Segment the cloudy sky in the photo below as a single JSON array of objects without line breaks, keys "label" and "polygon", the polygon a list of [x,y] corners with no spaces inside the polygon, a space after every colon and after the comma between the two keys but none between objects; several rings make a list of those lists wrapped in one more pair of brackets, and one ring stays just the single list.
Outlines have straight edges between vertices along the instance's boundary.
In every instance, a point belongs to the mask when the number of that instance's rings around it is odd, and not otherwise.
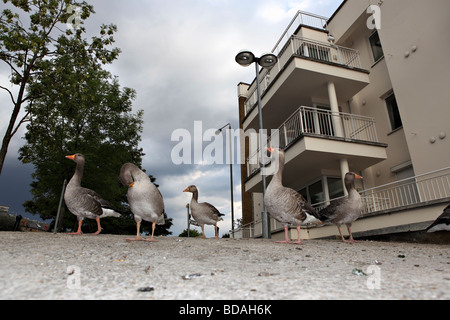
[{"label": "cloudy sky", "polygon": [[[297,11],[301,10],[329,17],[340,6],[341,0],[176,0],[87,0],[93,5],[96,12],[86,23],[87,33],[96,34],[100,25],[113,23],[118,26],[115,45],[122,49],[122,54],[108,69],[118,77],[121,85],[135,89],[138,93],[133,109],[145,111],[141,146],[146,154],[143,160],[143,167],[156,178],[165,201],[166,211],[170,217],[174,218],[173,235],[178,235],[186,226],[186,204],[190,202],[191,194],[181,192],[189,185],[196,184],[199,190],[199,202],[211,202],[226,216],[224,222],[219,223],[221,235],[231,229],[229,166],[200,164],[176,165],[172,162],[171,151],[179,142],[170,140],[173,133],[180,129],[190,132],[194,139],[194,121],[200,121],[203,133],[231,123],[233,128],[238,128],[237,83],[242,82],[250,83],[255,76],[253,67],[243,68],[235,63],[234,58],[241,49],[249,49],[257,55],[270,51]],[[23,144],[24,127],[12,140],[3,172],[0,178],[0,205],[9,206],[12,213],[24,215],[23,202],[32,198],[29,191],[33,166],[20,164],[17,151]],[[0,132],[2,140],[12,109],[8,95],[0,89]],[[241,218],[240,165],[233,165],[235,219]],[[8,82],[9,70],[0,64],[0,85],[11,86]],[[214,236],[213,227],[206,226],[206,235]],[[203,148],[211,143],[205,140]]]}]

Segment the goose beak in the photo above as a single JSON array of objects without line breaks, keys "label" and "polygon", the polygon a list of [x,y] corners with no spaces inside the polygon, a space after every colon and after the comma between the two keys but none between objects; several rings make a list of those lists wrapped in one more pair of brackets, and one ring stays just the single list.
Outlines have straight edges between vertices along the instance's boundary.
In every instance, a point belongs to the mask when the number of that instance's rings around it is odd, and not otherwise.
[{"label": "goose beak", "polygon": [[75,155],[70,155],[66,156],[67,159],[74,160],[75,159]]},{"label": "goose beak", "polygon": [[134,185],[134,182],[132,182],[128,185],[131,189]]},{"label": "goose beak", "polygon": [[185,192],[189,192],[189,187],[184,190],[182,191]]},{"label": "goose beak", "polygon": [[363,179],[363,177],[357,174],[355,174],[355,178],[358,179]]}]

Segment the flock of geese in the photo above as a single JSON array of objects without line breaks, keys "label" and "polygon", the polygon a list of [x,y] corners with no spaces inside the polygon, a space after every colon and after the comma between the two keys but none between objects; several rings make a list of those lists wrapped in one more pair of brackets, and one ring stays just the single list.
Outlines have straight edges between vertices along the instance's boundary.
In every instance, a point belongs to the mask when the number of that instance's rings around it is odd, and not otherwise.
[{"label": "flock of geese", "polygon": [[[313,223],[320,224],[336,224],[343,242],[355,242],[351,232],[352,223],[360,217],[363,206],[361,197],[354,187],[354,180],[363,178],[357,174],[349,171],[345,176],[344,181],[348,196],[332,201],[330,205],[319,211],[314,208],[296,191],[283,185],[282,179],[285,160],[284,150],[267,148],[273,159],[278,160],[278,169],[267,188],[264,199],[265,207],[272,217],[284,225],[285,233],[285,240],[277,243],[303,244],[300,237],[301,225]],[[154,233],[156,225],[165,224],[163,198],[159,190],[151,181],[147,174],[133,164],[127,163],[121,167],[119,178],[121,183],[128,188],[127,199],[135,219],[137,232],[135,238],[125,239],[129,241],[144,241],[155,242]],[[98,229],[93,235],[97,235],[102,231],[100,219],[106,217],[117,217],[121,216],[109,202],[105,200],[94,191],[81,186],[85,162],[83,154],[78,153],[65,157],[76,163],[76,170],[65,191],[64,198],[67,208],[78,218],[78,230],[70,235],[82,235],[82,221],[87,218],[96,220]],[[201,237],[205,238],[204,225],[213,225],[215,229],[215,238],[218,238],[218,230],[217,223],[223,219],[224,214],[220,213],[214,206],[206,202],[198,203],[198,188],[194,185],[190,185],[183,192],[192,192],[192,199],[190,205],[192,216],[201,227],[202,231]],[[450,204],[435,223],[428,228],[429,232],[440,230],[450,230]],[[152,222],[152,233],[150,238],[145,239],[141,236],[140,229],[142,220]],[[297,228],[298,237],[297,241],[290,241],[288,234],[289,224]],[[345,239],[341,229],[344,224],[348,227],[349,239]]]},{"label": "flock of geese", "polygon": [[[123,185],[128,187],[127,195],[127,199],[135,219],[137,232],[135,238],[125,240],[130,241],[144,241],[155,242],[154,233],[156,225],[162,225],[165,223],[164,212],[164,203],[163,198],[159,190],[151,181],[147,174],[145,173],[135,165],[130,163],[125,163],[121,168],[119,176],[120,181]],[[78,222],[78,231],[69,235],[82,235],[81,225],[85,218],[94,219],[97,221],[98,230],[92,235],[97,235],[102,231],[100,219],[107,217],[121,217],[120,213],[116,212],[113,206],[94,191],[81,186],[85,162],[85,158],[82,154],[79,153],[65,157],[76,163],[76,169],[74,174],[67,186],[64,194],[64,198],[66,205],[70,212],[77,216]],[[216,235],[218,239],[217,222],[223,220],[222,215],[215,207],[208,203],[198,203],[198,191],[195,185],[191,185],[183,192],[190,192],[193,194],[191,202],[191,210],[192,216],[201,227],[203,233],[202,237],[205,237],[204,224],[215,225]],[[140,229],[142,220],[148,221],[152,223],[152,233],[149,239],[145,239],[141,236]]]}]

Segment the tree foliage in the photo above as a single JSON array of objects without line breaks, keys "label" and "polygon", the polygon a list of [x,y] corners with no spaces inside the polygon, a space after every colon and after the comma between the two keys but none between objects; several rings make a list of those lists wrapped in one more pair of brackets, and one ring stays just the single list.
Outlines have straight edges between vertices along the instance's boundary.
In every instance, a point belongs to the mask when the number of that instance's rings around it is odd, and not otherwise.
[{"label": "tree foliage", "polygon": [[98,56],[90,54],[91,45],[78,34],[70,38],[61,37],[56,48],[60,55],[47,61],[46,72],[37,76],[35,80],[29,85],[28,90],[39,93],[39,97],[28,103],[25,110],[32,115],[27,126],[26,143],[20,150],[20,160],[25,163],[33,163],[34,168],[32,187],[33,200],[24,204],[26,211],[39,215],[44,219],[55,217],[63,179],[69,180],[73,174],[75,166],[72,161],[65,159],[65,155],[81,152],[87,157],[82,185],[96,191],[102,196],[120,208],[125,200],[126,189],[122,188],[117,178],[122,163],[131,162],[141,165],[143,152],[138,146],[142,129],[142,111],[132,114],[132,102],[137,94],[130,88],[121,88],[118,79],[102,68]]},{"label": "tree foliage", "polygon": [[[0,88],[9,94],[12,105],[11,117],[3,139],[0,151],[0,175],[5,160],[10,141],[22,124],[31,120],[33,109],[29,107],[23,119],[18,120],[19,114],[24,104],[28,103],[32,104],[34,100],[40,98],[42,93],[38,90],[30,90],[29,86],[46,73],[50,65],[50,60],[54,59],[64,53],[58,49],[63,42],[75,34],[80,38],[85,31],[82,23],[94,13],[93,6],[84,1],[66,0],[2,0],[6,7],[0,14],[0,61],[6,64],[11,71],[10,82],[15,90],[5,84],[0,83]],[[101,28],[99,37],[94,37],[89,45],[87,53],[95,57],[104,64],[109,63],[116,59],[121,50],[107,47],[114,42],[112,35],[115,31],[115,25],[105,26]],[[79,25],[76,32],[65,25],[73,16],[73,8],[77,8],[76,18]]]},{"label": "tree foliage", "polygon": [[[189,237],[199,237],[203,235],[202,233],[194,229],[190,229],[189,232]],[[178,236],[179,237],[188,237],[188,229],[184,229]]]},{"label": "tree foliage", "polygon": [[[44,219],[53,219],[56,215],[63,181],[71,179],[76,165],[64,156],[83,152],[86,161],[82,185],[94,190],[111,203],[123,214],[124,219],[106,218],[101,221],[106,232],[134,234],[136,229],[132,214],[126,202],[127,189],[119,183],[118,176],[122,164],[129,161],[141,167],[143,152],[139,147],[143,125],[143,111],[132,112],[132,103],[137,94],[132,88],[121,88],[117,77],[112,76],[104,67],[118,58],[121,49],[112,47],[117,28],[114,24],[100,26],[99,35],[85,39],[84,21],[96,12],[86,1],[64,0],[2,0],[8,7],[0,13],[0,60],[7,64],[11,70],[10,83],[17,88],[17,93],[0,84],[0,88],[9,93],[13,107],[10,123],[5,135],[0,153],[0,174],[10,140],[22,124],[27,123],[26,143],[19,151],[22,163],[32,163],[35,169],[31,186],[33,199],[23,204],[27,212],[38,214]],[[76,217],[66,210],[63,229],[72,228],[76,223]],[[167,234],[172,222],[169,218],[166,225],[157,228],[157,234]],[[84,229],[87,233],[91,227],[95,228],[95,224],[86,219]],[[23,106],[26,115],[17,123],[17,117]],[[151,231],[151,225],[143,224],[143,232]],[[76,22],[76,28],[68,28],[66,22]],[[76,21],[71,21],[76,13]]]}]

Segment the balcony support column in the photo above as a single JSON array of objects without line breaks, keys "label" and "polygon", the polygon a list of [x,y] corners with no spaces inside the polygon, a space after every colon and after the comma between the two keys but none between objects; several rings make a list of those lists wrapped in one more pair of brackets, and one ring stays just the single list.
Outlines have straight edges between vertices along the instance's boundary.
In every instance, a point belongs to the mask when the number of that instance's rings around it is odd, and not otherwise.
[{"label": "balcony support column", "polygon": [[335,135],[338,137],[344,137],[344,132],[340,117],[339,116],[339,108],[338,103],[335,86],[333,82],[329,81],[327,85],[328,87],[328,92],[331,111],[333,115],[332,117],[334,129],[335,129]]},{"label": "balcony support column", "polygon": [[350,171],[348,161],[346,158],[342,158],[344,159],[340,159],[340,168],[342,181],[344,193],[346,195],[348,195],[348,193],[346,189],[344,180],[345,178],[346,173],[347,173]]}]

